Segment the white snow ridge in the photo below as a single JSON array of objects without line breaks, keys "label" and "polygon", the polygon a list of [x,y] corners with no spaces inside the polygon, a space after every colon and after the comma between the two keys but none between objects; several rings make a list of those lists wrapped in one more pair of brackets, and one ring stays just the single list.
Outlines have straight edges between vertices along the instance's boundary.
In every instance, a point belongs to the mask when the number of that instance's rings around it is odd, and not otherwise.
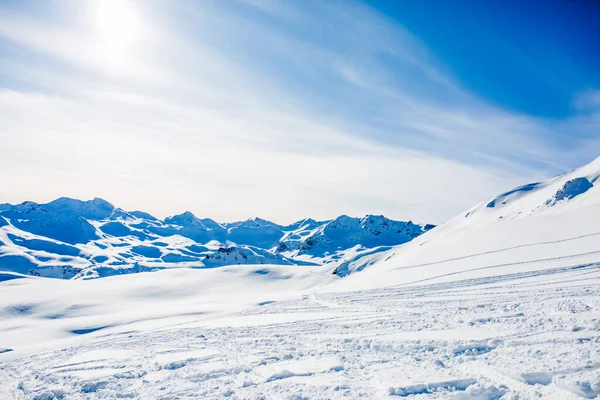
[{"label": "white snow ridge", "polygon": [[0,399],[339,399],[599,399],[600,395],[600,159],[584,167],[544,182],[525,185],[487,200],[436,228],[371,216],[360,219],[343,216],[331,221],[303,220],[286,227],[260,219],[224,224],[185,213],[161,221],[145,213],[123,211],[100,199],[84,202],[63,198],[47,204],[0,205],[0,304]]}]

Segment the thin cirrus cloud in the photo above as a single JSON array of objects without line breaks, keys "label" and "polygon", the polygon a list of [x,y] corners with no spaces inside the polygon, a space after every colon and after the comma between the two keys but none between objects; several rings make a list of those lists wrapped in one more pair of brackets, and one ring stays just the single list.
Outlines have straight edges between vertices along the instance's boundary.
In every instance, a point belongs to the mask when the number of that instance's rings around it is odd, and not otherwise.
[{"label": "thin cirrus cloud", "polygon": [[[0,166],[5,182],[2,201],[47,200],[60,196],[103,197],[127,209],[141,208],[162,216],[186,210],[223,221],[261,215],[284,223],[307,216],[327,219],[339,214],[381,213],[391,217],[438,223],[498,191],[559,172],[594,157],[600,147],[593,132],[598,120],[594,95],[580,95],[586,111],[565,120],[552,121],[511,113],[485,103],[462,89],[449,71],[417,38],[375,10],[359,2],[277,2],[253,0],[234,2],[118,2],[125,17],[115,25],[95,26],[99,2],[61,2],[57,12],[34,16],[25,5],[0,12]],[[119,28],[124,36],[123,42],[118,41]]]}]

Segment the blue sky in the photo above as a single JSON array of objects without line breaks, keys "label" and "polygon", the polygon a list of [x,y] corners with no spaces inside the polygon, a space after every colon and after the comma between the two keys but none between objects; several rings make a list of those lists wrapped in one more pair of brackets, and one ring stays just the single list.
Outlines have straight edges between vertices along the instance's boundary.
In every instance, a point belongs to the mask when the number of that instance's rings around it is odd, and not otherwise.
[{"label": "blue sky", "polygon": [[598,38],[600,34],[600,3],[591,1],[493,1],[465,0],[454,2],[441,0],[419,1],[392,1],[387,0],[369,2],[375,7],[404,26],[426,44],[458,82],[476,95],[496,105],[519,113],[557,119],[568,117],[577,113],[573,103],[573,96],[588,89],[600,87],[600,56]]},{"label": "blue sky", "polygon": [[395,218],[438,223],[491,196],[513,186],[548,177],[591,161],[599,154],[600,96],[597,8],[592,2],[540,2],[422,1],[303,1],[245,0],[188,2],[184,1],[70,0],[27,1],[0,0],[0,172],[6,179],[0,201],[47,201],[62,195],[82,198],[103,197],[127,209],[139,208],[164,216],[185,210],[224,221],[259,216],[285,222],[308,216],[327,219],[338,214],[384,214]]}]

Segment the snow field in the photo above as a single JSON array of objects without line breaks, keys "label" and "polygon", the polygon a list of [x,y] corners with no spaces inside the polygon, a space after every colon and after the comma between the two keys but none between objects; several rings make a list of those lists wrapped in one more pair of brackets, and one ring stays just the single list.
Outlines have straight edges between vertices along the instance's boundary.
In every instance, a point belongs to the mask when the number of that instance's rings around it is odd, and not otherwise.
[{"label": "snow field", "polygon": [[[223,310],[174,325],[153,328],[131,325],[113,330],[104,329],[78,334],[86,339],[72,346],[15,357],[9,352],[1,354],[0,378],[3,398],[49,399],[134,398],[332,399],[337,398],[494,399],[569,399],[594,398],[600,394],[600,266],[580,267],[418,286],[387,288],[337,293],[328,291],[328,287],[307,287],[305,294],[277,299],[267,292],[252,299],[254,305],[238,310]],[[178,314],[176,301],[165,299],[173,317]],[[124,281],[132,276],[109,278]],[[26,280],[34,286],[39,280]]]}]

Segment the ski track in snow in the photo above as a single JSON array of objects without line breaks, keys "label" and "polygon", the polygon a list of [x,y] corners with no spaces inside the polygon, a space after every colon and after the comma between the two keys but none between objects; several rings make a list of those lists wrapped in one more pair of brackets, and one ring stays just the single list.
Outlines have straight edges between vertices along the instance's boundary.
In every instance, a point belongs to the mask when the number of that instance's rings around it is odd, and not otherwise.
[{"label": "ski track in snow", "polygon": [[101,331],[79,333],[90,336],[89,341],[76,346],[2,361],[2,356],[10,354],[9,348],[0,353],[0,399],[87,399],[100,398],[181,399],[193,398],[272,399],[394,398],[437,399],[577,399],[598,397],[600,391],[600,265],[594,264],[419,286],[404,286],[340,293],[320,291],[283,301],[263,301],[252,307],[229,315],[148,331],[103,336]]}]

